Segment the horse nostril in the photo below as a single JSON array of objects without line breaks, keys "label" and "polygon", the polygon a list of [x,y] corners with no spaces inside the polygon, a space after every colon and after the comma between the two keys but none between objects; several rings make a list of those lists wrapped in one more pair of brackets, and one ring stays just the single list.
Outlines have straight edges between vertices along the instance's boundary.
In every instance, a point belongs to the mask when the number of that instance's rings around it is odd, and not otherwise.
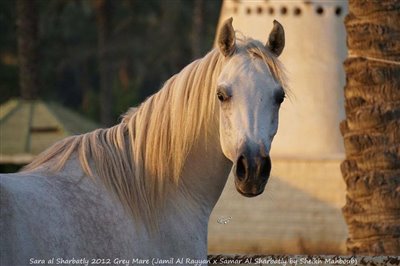
[{"label": "horse nostril", "polygon": [[269,156],[265,158],[264,157],[264,161],[263,159],[261,163],[262,164],[260,170],[260,176],[263,177],[269,177],[271,169],[271,161]]},{"label": "horse nostril", "polygon": [[240,182],[246,178],[246,160],[244,156],[242,155],[238,158],[236,166],[236,175]]}]

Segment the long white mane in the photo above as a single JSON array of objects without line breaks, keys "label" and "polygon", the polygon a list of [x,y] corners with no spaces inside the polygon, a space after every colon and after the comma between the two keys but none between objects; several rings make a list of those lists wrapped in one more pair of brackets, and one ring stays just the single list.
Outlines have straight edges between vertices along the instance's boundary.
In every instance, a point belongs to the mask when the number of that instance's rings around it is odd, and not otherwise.
[{"label": "long white mane", "polygon": [[[202,136],[207,136],[208,126],[214,125],[214,130],[218,130],[216,103],[216,82],[226,59],[216,48],[204,57],[193,62],[168,80],[159,92],[150,97],[134,111],[130,110],[124,115],[121,123],[108,129],[98,129],[89,133],[67,138],[55,144],[37,157],[32,163],[25,167],[24,171],[37,169],[42,165],[57,157],[56,163],[52,162],[50,169],[55,172],[62,169],[73,154],[77,154],[83,171],[89,176],[99,180],[118,197],[123,205],[135,218],[143,221],[145,225],[151,225],[152,217],[158,214],[161,206],[165,199],[167,184],[178,184],[185,161],[195,142]],[[276,80],[284,86],[284,75],[278,59],[267,50],[262,43],[250,39],[241,40],[237,45],[245,48],[250,56],[262,58],[268,66]]]}]

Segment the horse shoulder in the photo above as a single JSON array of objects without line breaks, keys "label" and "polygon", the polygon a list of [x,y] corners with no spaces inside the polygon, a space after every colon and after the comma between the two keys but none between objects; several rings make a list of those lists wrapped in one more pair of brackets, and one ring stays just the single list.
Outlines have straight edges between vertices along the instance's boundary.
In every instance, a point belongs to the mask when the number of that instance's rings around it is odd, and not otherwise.
[{"label": "horse shoulder", "polygon": [[0,241],[0,253],[4,255],[1,256],[1,265],[15,265],[27,263],[21,259],[38,252],[34,243],[33,235],[30,231],[28,223],[30,216],[25,214],[30,212],[31,209],[26,199],[29,197],[26,184],[24,183],[24,179],[18,178],[21,176],[14,174],[0,174],[0,233],[2,241]]},{"label": "horse shoulder", "polygon": [[[87,177],[79,178],[59,175],[49,176],[42,174],[24,172],[16,174],[1,176],[1,226],[2,240],[1,249],[9,252],[11,258],[22,257],[25,265],[28,258],[50,254],[54,256],[64,256],[81,254],[87,257],[96,257],[101,253],[110,255],[123,253],[124,247],[119,247],[117,243],[128,236],[132,237],[131,224],[126,221],[123,210],[116,204],[114,199],[100,186]],[[103,243],[109,243],[108,247]],[[68,245],[59,243],[69,243]]]}]

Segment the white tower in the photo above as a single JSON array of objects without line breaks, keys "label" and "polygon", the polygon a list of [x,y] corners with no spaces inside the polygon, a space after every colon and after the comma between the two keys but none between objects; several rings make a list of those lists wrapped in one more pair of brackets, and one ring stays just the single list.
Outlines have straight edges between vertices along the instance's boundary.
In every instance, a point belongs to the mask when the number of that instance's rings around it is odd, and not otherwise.
[{"label": "white tower", "polygon": [[[249,200],[236,195],[229,182],[213,214],[210,225],[211,252],[218,252],[217,244],[212,241],[220,243],[224,241],[236,242],[232,235],[242,238],[240,242],[244,245],[253,246],[259,251],[298,253],[306,252],[295,248],[302,245],[312,252],[325,252],[317,249],[324,245],[333,244],[324,251],[337,253],[344,252],[344,241],[346,237],[346,228],[340,209],[344,204],[345,188],[340,171],[340,163],[344,156],[343,142],[339,129],[339,122],[344,119],[344,97],[345,73],[342,65],[347,53],[345,40],[346,34],[343,20],[348,11],[347,0],[315,0],[311,1],[291,0],[224,0],[219,25],[227,18],[232,17],[235,30],[255,39],[266,41],[275,19],[281,23],[285,30],[286,44],[280,59],[286,68],[289,79],[290,92],[281,109],[278,132],[272,144],[271,156],[272,160],[272,177],[265,194],[269,193],[269,186],[275,198],[272,203],[268,195]],[[215,224],[213,220],[222,215],[232,217],[229,231],[223,235],[225,229]],[[219,252],[253,252],[251,250],[225,246]],[[255,230],[253,237],[245,227],[245,223]],[[247,212],[242,208],[257,209],[258,214],[254,216],[251,211]],[[277,247],[277,242],[288,248]],[[242,224],[236,228],[233,221]]]}]

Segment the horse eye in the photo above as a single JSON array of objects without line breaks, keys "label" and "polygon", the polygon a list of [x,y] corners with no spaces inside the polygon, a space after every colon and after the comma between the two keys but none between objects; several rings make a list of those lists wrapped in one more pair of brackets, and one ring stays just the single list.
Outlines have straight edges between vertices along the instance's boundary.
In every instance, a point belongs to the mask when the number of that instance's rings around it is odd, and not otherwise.
[{"label": "horse eye", "polygon": [[217,93],[217,97],[220,102],[223,102],[229,99],[230,97],[223,92],[222,91],[218,91]]},{"label": "horse eye", "polygon": [[224,95],[220,92],[217,92],[217,96],[219,100],[220,102],[221,100],[221,102],[225,100],[225,99]]}]

